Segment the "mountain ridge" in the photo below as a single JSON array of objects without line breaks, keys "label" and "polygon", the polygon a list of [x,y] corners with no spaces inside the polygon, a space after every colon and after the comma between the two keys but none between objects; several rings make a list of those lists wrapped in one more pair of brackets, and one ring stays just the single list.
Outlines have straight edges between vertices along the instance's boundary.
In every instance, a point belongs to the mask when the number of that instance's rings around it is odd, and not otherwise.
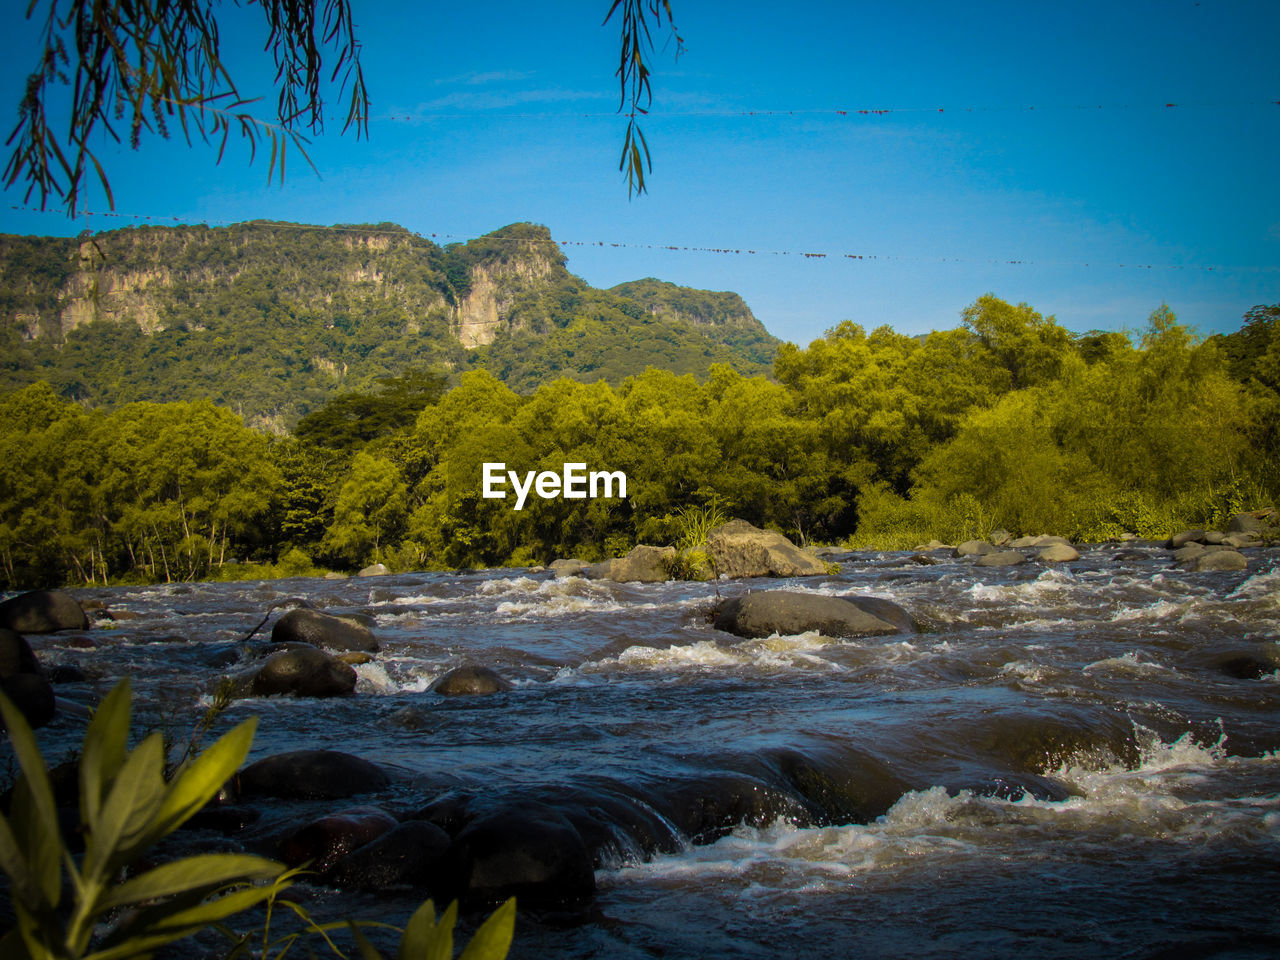
[{"label": "mountain ridge", "polygon": [[339,393],[368,388],[376,379],[416,367],[441,369],[453,375],[484,366],[514,389],[526,391],[555,376],[616,382],[651,365],[704,376],[711,363],[728,363],[745,374],[767,372],[778,344],[737,294],[693,290],[649,278],[600,291],[567,271],[565,257],[546,226],[517,222],[468,242],[442,245],[394,224],[346,224],[327,227],[252,220],[227,227],[147,225],[70,238],[0,235],[0,391],[47,378],[63,396],[93,405],[210,397],[262,425],[281,430]]}]

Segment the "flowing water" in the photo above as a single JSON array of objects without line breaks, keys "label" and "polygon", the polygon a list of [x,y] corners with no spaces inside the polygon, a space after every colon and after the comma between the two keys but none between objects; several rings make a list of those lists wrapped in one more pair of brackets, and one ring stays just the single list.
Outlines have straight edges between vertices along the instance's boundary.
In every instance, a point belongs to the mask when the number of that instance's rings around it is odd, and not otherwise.
[{"label": "flowing water", "polygon": [[[261,715],[253,757],[302,748],[339,749],[374,760],[399,774],[392,800],[407,809],[450,791],[567,802],[628,803],[647,814],[643,828],[602,827],[595,905],[572,923],[523,917],[512,957],[1142,957],[1271,957],[1280,949],[1280,551],[1252,551],[1246,573],[1183,573],[1156,544],[1091,548],[1070,565],[978,568],[965,558],[918,566],[908,554],[855,554],[830,578],[624,585],[512,570],[235,584],[190,584],[80,591],[136,618],[98,621],[85,635],[31,638],[45,664],[76,664],[90,679],[56,688],[68,709],[40,735],[47,753],[69,750],[83,732],[83,710],[125,673],[133,677],[140,723],[189,730],[211,686],[264,638],[240,644],[274,602],[297,596],[328,612],[371,614],[382,649],[360,672],[355,697],[327,700],[262,698],[236,702],[218,727]],[[776,588],[888,598],[908,609],[922,628],[913,635],[838,640],[811,633],[747,641],[713,629],[707,617],[717,596]],[[311,889],[312,913],[404,920],[418,896],[366,895]],[[427,689],[434,678],[465,660],[488,664],[515,682],[514,690],[488,697],[444,698]]]}]

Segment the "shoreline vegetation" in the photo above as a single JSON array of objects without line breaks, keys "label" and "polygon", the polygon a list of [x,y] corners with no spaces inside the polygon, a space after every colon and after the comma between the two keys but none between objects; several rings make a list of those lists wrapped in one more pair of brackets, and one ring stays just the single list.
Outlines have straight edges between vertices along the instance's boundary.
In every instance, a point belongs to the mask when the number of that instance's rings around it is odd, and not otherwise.
[{"label": "shoreline vegetation", "polygon": [[[85,408],[41,381],[0,397],[0,588],[254,578],[352,572],[378,562],[395,571],[539,565],[567,556],[592,561],[624,556],[637,544],[688,544],[690,528],[712,513],[780,532],[801,546],[826,543],[850,549],[912,549],[929,540],[958,543],[1005,530],[1013,535],[1052,534],[1083,544],[1124,538],[1163,539],[1184,528],[1222,528],[1232,515],[1273,505],[1280,494],[1280,306],[1255,307],[1237,332],[1200,340],[1164,306],[1152,313],[1142,333],[1071,333],[1030,307],[986,295],[964,309],[962,326],[917,338],[843,322],[807,348],[781,345],[770,378],[711,363],[704,379],[651,368],[614,386],[558,378],[520,396],[483,369],[448,378],[444,371],[407,368],[369,392],[345,394],[301,419],[290,437],[254,431],[230,410],[205,400]],[[558,471],[576,461],[626,473],[628,499],[531,499],[523,511],[482,495],[482,465],[495,460],[522,471]]]}]

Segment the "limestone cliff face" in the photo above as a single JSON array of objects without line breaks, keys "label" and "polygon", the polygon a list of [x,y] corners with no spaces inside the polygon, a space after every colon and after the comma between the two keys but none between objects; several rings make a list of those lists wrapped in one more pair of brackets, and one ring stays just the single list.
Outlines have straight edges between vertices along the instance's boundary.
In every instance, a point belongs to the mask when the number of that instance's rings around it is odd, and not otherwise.
[{"label": "limestone cliff face", "polygon": [[520,298],[541,282],[549,280],[558,265],[534,251],[522,251],[522,255],[503,261],[476,264],[469,269],[469,290],[455,308],[453,331],[461,343],[469,349],[492,343],[500,331],[512,332],[523,328],[522,322],[512,316],[512,309]]},{"label": "limestone cliff face", "polygon": [[59,293],[59,299],[62,304],[58,317],[62,337],[80,325],[99,320],[136,323],[142,332],[152,334],[166,329],[160,318],[160,305],[172,283],[172,275],[168,267],[160,264],[140,269],[115,269],[107,267],[100,251],[90,242],[80,243],[77,269]]}]

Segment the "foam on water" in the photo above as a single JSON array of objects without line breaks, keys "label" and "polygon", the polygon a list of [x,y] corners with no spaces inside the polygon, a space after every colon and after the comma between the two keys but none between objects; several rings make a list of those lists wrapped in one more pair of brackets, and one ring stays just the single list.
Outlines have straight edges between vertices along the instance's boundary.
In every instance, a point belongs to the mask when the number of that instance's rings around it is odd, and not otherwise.
[{"label": "foam on water", "polygon": [[875,823],[803,828],[782,819],[760,828],[741,825],[717,843],[605,873],[601,880],[607,884],[709,878],[787,890],[870,875],[923,872],[941,877],[964,862],[1022,858],[1035,849],[1037,855],[1107,864],[1111,858],[1173,843],[1208,844],[1228,839],[1236,846],[1256,847],[1271,856],[1280,856],[1280,796],[1267,789],[1280,771],[1280,755],[1245,758],[1228,756],[1223,739],[1206,746],[1187,734],[1168,744],[1144,731],[1145,744],[1137,767],[1103,763],[1086,754],[1069,758],[1051,775],[1081,794],[1062,801],[1039,800],[1028,794],[1017,800],[977,795],[969,790],[952,792],[941,786],[906,793]]}]

